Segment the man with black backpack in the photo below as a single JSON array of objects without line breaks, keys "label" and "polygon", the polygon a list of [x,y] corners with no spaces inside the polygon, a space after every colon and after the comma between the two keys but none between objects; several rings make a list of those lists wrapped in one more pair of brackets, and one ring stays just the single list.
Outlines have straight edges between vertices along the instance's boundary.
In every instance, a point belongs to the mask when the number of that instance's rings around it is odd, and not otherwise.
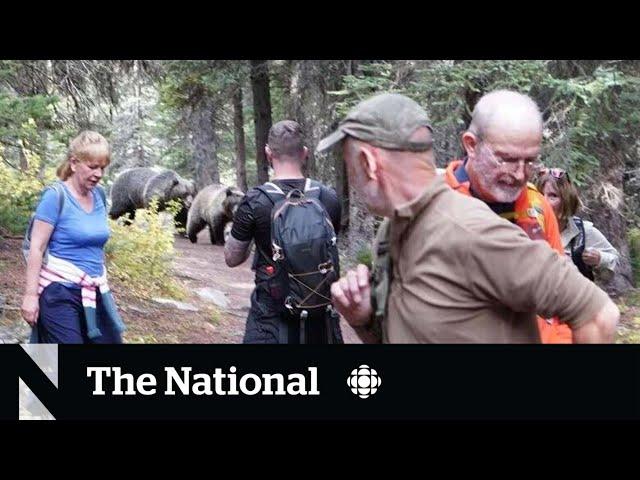
[{"label": "man with black backpack", "polygon": [[252,240],[256,245],[253,264],[256,286],[251,297],[251,306],[247,321],[244,343],[292,344],[303,343],[325,344],[330,343],[343,343],[338,317],[331,304],[330,286],[340,277],[336,237],[340,227],[341,207],[335,191],[304,176],[302,169],[309,150],[304,146],[302,129],[296,121],[285,120],[274,124],[270,130],[265,152],[274,173],[272,181],[249,190],[235,214],[231,234],[225,246],[225,260],[228,266],[234,267],[244,262],[250,254]]}]

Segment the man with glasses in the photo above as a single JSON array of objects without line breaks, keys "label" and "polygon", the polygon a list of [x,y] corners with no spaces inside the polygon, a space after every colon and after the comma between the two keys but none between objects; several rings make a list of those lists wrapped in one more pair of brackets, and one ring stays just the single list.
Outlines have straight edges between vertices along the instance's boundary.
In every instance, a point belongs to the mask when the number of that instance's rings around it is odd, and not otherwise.
[{"label": "man with glasses", "polygon": [[[462,142],[467,157],[451,162],[446,170],[446,181],[451,187],[459,192],[482,200],[498,215],[520,226],[532,240],[546,240],[550,246],[560,254],[564,255],[558,224],[552,208],[541,193],[529,182],[540,167],[539,157],[541,148],[543,123],[541,114],[535,102],[529,96],[506,90],[499,90],[484,95],[474,108],[469,128],[462,136]],[[542,343],[571,343],[571,329],[556,318],[546,319],[538,318]]]},{"label": "man with glasses", "polygon": [[[380,227],[375,252],[373,273],[362,263],[331,285],[333,305],[366,343],[538,343],[540,339],[535,312],[548,316],[559,315],[571,326],[575,342],[612,342],[619,315],[618,309],[605,293],[542,242],[534,242],[518,227],[500,219],[480,200],[455,193],[436,172],[433,145],[433,130],[426,113],[415,101],[399,94],[380,94],[363,101],[351,110],[335,131],[319,143],[317,152],[337,147],[341,148],[350,184],[371,213],[387,218]],[[380,252],[388,252],[385,263],[380,262]]]}]

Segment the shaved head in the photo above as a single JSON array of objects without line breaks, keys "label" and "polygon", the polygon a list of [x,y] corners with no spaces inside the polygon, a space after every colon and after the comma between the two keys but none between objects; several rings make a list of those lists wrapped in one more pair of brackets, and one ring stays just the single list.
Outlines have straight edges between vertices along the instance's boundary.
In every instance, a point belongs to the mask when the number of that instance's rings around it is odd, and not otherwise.
[{"label": "shaved head", "polygon": [[530,97],[513,91],[499,90],[484,95],[478,102],[473,111],[472,118],[469,128],[462,136],[463,145],[467,155],[466,167],[472,189],[476,196],[487,202],[500,202],[505,203],[514,202],[521,194],[532,174],[541,150],[543,122],[539,108]]},{"label": "shaved head", "polygon": [[537,105],[529,96],[508,90],[499,90],[484,95],[478,102],[473,111],[469,131],[481,138],[489,137],[502,140],[514,136],[520,136],[534,131],[542,135],[542,116]]}]

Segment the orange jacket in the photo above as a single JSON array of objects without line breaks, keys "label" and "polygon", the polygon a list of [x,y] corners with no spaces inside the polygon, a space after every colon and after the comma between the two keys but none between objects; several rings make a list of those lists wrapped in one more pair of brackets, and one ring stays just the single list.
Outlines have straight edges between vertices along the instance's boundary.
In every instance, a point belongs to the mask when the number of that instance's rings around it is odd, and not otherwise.
[{"label": "orange jacket", "polygon": [[[528,184],[515,203],[514,212],[503,213],[499,216],[513,221],[524,230],[531,239],[542,239],[547,241],[549,245],[563,257],[565,255],[556,218],[552,208],[542,194],[532,184]],[[548,320],[538,317],[538,324],[542,343],[572,343],[571,329],[565,324],[560,322],[556,316]],[[471,195],[469,182],[459,182],[454,173],[464,162],[456,159],[447,166],[445,173],[445,179],[450,187],[467,196]]]}]

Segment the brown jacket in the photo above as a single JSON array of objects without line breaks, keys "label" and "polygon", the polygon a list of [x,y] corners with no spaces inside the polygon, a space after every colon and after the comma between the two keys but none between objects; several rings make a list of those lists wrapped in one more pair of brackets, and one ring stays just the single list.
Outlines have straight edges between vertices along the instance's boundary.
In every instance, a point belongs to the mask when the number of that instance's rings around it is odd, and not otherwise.
[{"label": "brown jacket", "polygon": [[390,250],[393,272],[386,315],[383,325],[383,342],[388,343],[531,343],[540,341],[535,312],[547,317],[558,316],[574,327],[594,317],[607,301],[606,294],[583,276],[544,242],[530,240],[520,228],[497,216],[481,201],[458,194],[449,188],[442,177],[436,177],[419,198],[397,209],[389,224]]}]

